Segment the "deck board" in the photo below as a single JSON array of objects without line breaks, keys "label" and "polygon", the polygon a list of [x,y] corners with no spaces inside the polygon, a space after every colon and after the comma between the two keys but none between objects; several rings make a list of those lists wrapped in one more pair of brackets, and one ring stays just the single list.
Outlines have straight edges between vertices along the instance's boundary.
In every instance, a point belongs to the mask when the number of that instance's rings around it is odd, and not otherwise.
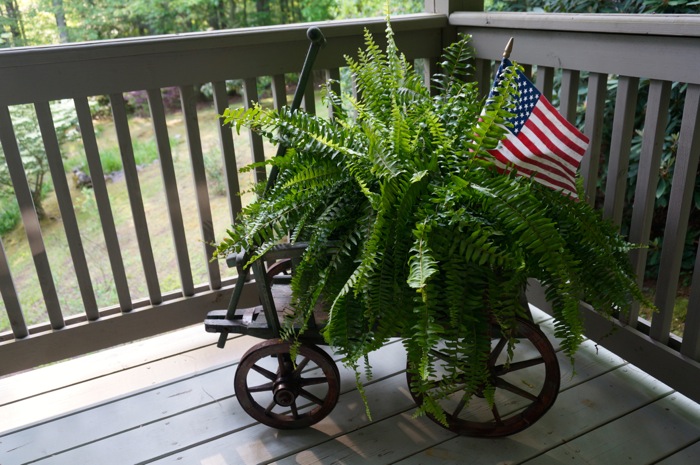
[{"label": "deck board", "polygon": [[[692,409],[698,405],[679,394],[670,394],[627,415],[604,425],[588,434],[579,437],[550,451],[545,455],[527,464],[544,465],[565,463],[575,465],[602,465],[628,463],[652,463],[664,457],[664,449],[671,449],[685,445],[700,438],[700,409]],[[675,418],[673,422],[665,421],[671,414]]]},{"label": "deck board", "polygon": [[[470,463],[498,463],[502,462],[511,464],[530,463],[544,453],[579,437],[584,437],[604,425],[650,402],[668,394],[670,390],[656,380],[649,385],[648,375],[637,370],[633,370],[628,365],[589,379],[562,391],[552,409],[533,426],[516,435],[500,440],[500,447],[494,447],[493,441],[476,438],[457,437],[426,450],[400,463],[404,465],[416,465],[422,463],[428,463],[430,459],[438,456],[443,458],[440,464],[462,464],[464,451],[468,450]],[[622,462],[607,462],[610,464]],[[645,462],[630,462],[636,464]]]},{"label": "deck board", "polygon": [[[0,421],[0,464],[134,464],[138,463],[232,465],[266,463],[292,464],[363,463],[414,465],[419,464],[464,464],[507,463],[528,465],[618,463],[679,465],[694,462],[700,451],[700,406],[590,341],[585,341],[572,368],[563,352],[557,352],[562,373],[561,393],[551,410],[533,426],[511,437],[491,440],[458,436],[423,417],[414,418],[415,407],[405,385],[405,353],[399,340],[387,345],[371,358],[375,376],[365,387],[373,419],[369,422],[351,370],[340,366],[342,395],[333,413],[310,429],[280,432],[255,422],[242,409],[234,396],[232,382],[237,362],[246,350],[260,340],[246,336],[233,336],[223,351],[215,347],[216,337],[196,327],[0,380]],[[551,334],[551,322],[542,314],[536,316],[544,331]]]},{"label": "deck board", "polygon": [[[64,388],[54,390],[2,406],[3,414],[0,425],[3,430],[11,430],[24,427],[71,412],[90,407],[127,392],[132,393],[183,377],[191,376],[229,361],[233,352],[222,352],[214,346],[210,345],[198,349],[178,354],[174,356],[157,360],[125,370],[112,372],[107,376],[101,376],[85,382],[72,384]],[[229,344],[240,347],[240,353],[236,351],[239,356],[249,347],[256,343],[255,339],[245,336],[233,339]]]},{"label": "deck board", "polygon": [[700,439],[692,444],[656,463],[656,465],[686,465],[696,463],[700,454]]},{"label": "deck board", "polygon": [[[211,335],[201,331],[201,327],[191,327],[183,330],[167,333],[157,338],[151,338],[129,344],[119,349],[106,350],[60,363],[25,372],[20,376],[8,376],[0,379],[0,406],[42,393],[61,388],[90,379],[108,375],[113,372],[127,369],[163,358],[169,358],[179,353],[211,345]],[[127,346],[131,350],[122,350]]]},{"label": "deck board", "polygon": [[[173,463],[199,463],[214,457],[222,457],[227,463],[244,465],[271,462],[312,448],[318,444],[333,443],[339,437],[343,437],[347,432],[370,425],[365,414],[364,405],[357,391],[353,390],[341,396],[338,404],[331,414],[312,428],[304,430],[278,431],[259,424],[244,430],[174,455],[156,463],[160,464]],[[366,391],[372,410],[373,420],[376,422],[413,408],[413,403],[405,387],[405,377],[400,372],[380,382],[368,385]],[[393,394],[387,396],[387,390]]]}]

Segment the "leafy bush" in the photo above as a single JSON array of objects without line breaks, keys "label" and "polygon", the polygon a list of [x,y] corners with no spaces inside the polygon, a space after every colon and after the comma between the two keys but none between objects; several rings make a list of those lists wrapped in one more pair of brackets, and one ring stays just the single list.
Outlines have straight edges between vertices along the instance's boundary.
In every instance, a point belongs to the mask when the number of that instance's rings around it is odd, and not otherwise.
[{"label": "leafy bush", "polygon": [[[228,80],[225,82],[227,95],[232,96],[238,95],[242,94],[242,89],[243,85],[241,80]],[[205,100],[209,101],[213,100],[213,87],[211,83],[206,83],[199,88],[199,92]]]},{"label": "leafy bush", "polygon": [[122,164],[121,155],[118,147],[112,146],[105,148],[100,151],[100,159],[103,171],[106,174],[117,172],[121,170],[123,165]]},{"label": "leafy bush", "polygon": [[20,214],[19,207],[15,198],[13,197],[9,197],[5,198],[0,198],[0,235],[3,235],[13,230],[20,220]]},{"label": "leafy bush", "polygon": [[[145,117],[150,114],[147,93],[144,89],[140,91],[132,91],[124,94],[125,103],[128,111],[136,116]],[[181,108],[179,88],[174,87],[168,87],[161,90],[161,95],[163,100],[163,104],[166,111],[175,111]]]},{"label": "leafy bush", "polygon": [[699,0],[493,0],[489,9],[500,11],[539,11],[569,13],[662,13],[667,14],[690,13],[697,13],[697,8],[700,4]]},{"label": "leafy bush", "polygon": [[227,195],[227,186],[220,154],[216,151],[211,151],[204,154],[204,165],[209,188],[214,195]]},{"label": "leafy bush", "polygon": [[[48,186],[47,179],[49,168],[43,141],[35,111],[33,105],[17,105],[9,108],[17,141],[26,177],[39,218],[43,218],[42,200]],[[78,136],[77,125],[77,119],[72,101],[57,101],[50,104],[55,129],[59,145]],[[13,196],[14,190],[2,147],[0,145],[0,199]],[[5,202],[1,202],[0,207],[4,205]]]}]

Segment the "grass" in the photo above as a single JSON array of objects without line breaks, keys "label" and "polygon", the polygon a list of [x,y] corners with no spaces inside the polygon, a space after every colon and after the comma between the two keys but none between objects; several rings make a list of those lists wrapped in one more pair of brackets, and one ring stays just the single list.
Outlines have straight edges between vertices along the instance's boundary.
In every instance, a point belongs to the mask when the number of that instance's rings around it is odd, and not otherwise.
[{"label": "grass", "polygon": [[[689,299],[689,287],[680,287],[674,302],[673,316],[671,322],[671,332],[681,338],[685,329],[685,323],[688,311]],[[651,282],[647,282],[644,286],[644,292],[653,302],[656,294],[655,283]],[[639,313],[641,318],[651,321],[654,317],[654,312],[646,307],[641,308]]]}]

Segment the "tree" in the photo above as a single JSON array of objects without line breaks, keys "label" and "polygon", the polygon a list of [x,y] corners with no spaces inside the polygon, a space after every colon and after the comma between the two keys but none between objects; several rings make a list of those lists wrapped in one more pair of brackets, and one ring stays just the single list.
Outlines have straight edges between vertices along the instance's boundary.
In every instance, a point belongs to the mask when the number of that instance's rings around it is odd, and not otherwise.
[{"label": "tree", "polygon": [[[44,218],[44,211],[42,205],[43,197],[47,189],[46,176],[49,169],[43,142],[35,112],[31,105],[20,105],[9,107],[24,169],[39,219]],[[53,117],[59,144],[77,136],[77,117],[70,101],[58,101],[51,104]],[[0,147],[0,198],[6,199],[12,196],[14,191],[2,147]]]},{"label": "tree", "polygon": [[[334,10],[334,17],[339,19],[344,18],[355,18],[362,17],[383,16],[386,12],[386,0],[336,0]],[[392,0],[389,6],[391,15],[414,13],[424,11],[424,0]]]},{"label": "tree", "polygon": [[61,43],[65,43],[69,42],[68,28],[67,28],[65,12],[63,5],[63,0],[52,0],[52,4],[54,9],[54,13],[55,17],[59,35],[59,39]]},{"label": "tree", "polygon": [[17,46],[24,45],[25,39],[24,29],[21,12],[19,8],[16,0],[5,0],[0,5],[0,46]]},{"label": "tree", "polygon": [[257,25],[267,25],[271,24],[272,20],[269,0],[256,0],[256,9],[257,17],[256,21]]}]

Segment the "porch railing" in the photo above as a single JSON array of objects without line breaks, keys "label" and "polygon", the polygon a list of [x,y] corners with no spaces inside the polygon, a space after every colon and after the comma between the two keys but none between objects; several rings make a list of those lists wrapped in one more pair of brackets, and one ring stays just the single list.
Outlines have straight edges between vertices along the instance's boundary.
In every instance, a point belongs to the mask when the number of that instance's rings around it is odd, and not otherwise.
[{"label": "porch railing", "polygon": [[[12,330],[0,335],[0,375],[163,332],[200,321],[209,309],[225,307],[235,277],[224,277],[218,267],[207,264],[207,284],[197,285],[192,276],[191,261],[209,262],[210,244],[222,233],[212,228],[211,195],[207,191],[200,134],[204,124],[216,124],[229,192],[228,219],[241,209],[236,159],[244,149],[235,145],[231,130],[213,121],[199,121],[193,85],[212,82],[215,111],[221,113],[228,104],[225,81],[241,79],[246,101],[258,100],[256,78],[271,77],[274,105],[285,105],[285,73],[298,71],[308,44],[304,25],[287,26],[0,51],[0,134],[50,322],[31,327],[27,326],[4,251],[0,248],[0,287]],[[516,37],[512,58],[524,65],[544,94],[554,100],[568,119],[579,123],[592,142],[582,168],[588,197],[600,201],[605,215],[620,226],[624,212],[631,212],[630,239],[644,244],[649,238],[671,88],[684,85],[684,107],[655,299],[660,310],[650,321],[638,320],[638,308],[612,325],[582,303],[590,337],[692,398],[700,401],[700,351],[700,275],[696,259],[683,337],[672,336],[670,328],[683,244],[690,220],[700,151],[700,17],[513,14],[457,11],[475,2],[436,0],[425,3],[435,12],[393,19],[398,45],[411,58],[427,58],[431,70],[442,48],[458,30],[472,34],[477,51],[476,74],[484,92],[490,87],[494,67],[509,37]],[[23,170],[8,107],[20,104],[34,104],[50,166],[53,182],[84,308],[75,316],[66,316],[56,289],[42,233]],[[106,255],[117,298],[112,307],[98,307],[85,250],[54,129],[49,102],[68,98],[74,102],[93,183],[94,195],[105,242],[109,245]],[[179,290],[165,293],[158,279],[152,245],[157,239],[148,235],[148,213],[144,210],[122,94],[137,90],[146,90],[153,137],[157,142],[165,202],[180,280]],[[147,295],[132,297],[113,216],[109,192],[103,180],[88,97],[108,95],[119,143]],[[178,87],[187,134],[188,153],[192,166],[196,211],[182,211],[181,180],[175,175],[167,121],[160,90],[167,87]],[[365,26],[382,38],[383,18],[321,24],[328,41],[315,66],[331,77],[339,78],[344,54],[353,54],[360,46]],[[650,80],[635,197],[630,202],[624,198],[638,89],[643,80]],[[619,81],[608,149],[602,144],[608,81],[613,78]],[[263,159],[265,150],[260,139],[250,136],[250,161]],[[647,252],[641,249],[632,256],[634,269],[643,277]],[[579,91],[582,84],[588,90],[584,109],[577,112]],[[602,164],[607,164],[609,176],[602,187],[597,186]],[[196,235],[204,246],[192,254],[187,247]],[[184,217],[197,216],[195,231],[186,230]],[[312,91],[307,89],[306,110],[313,111]]]},{"label": "porch railing", "polygon": [[[271,81],[274,106],[287,105],[285,73],[299,72],[309,43],[306,34],[308,24],[217,32],[4,50],[0,51],[0,139],[20,210],[48,321],[29,326],[13,276],[4,248],[0,246],[0,287],[11,330],[0,334],[0,375],[127,342],[199,322],[210,309],[225,308],[236,276],[223,277],[218,264],[209,262],[213,249],[210,244],[223,236],[224,230],[214,231],[211,202],[204,166],[201,134],[207,125],[216,127],[228,192],[227,225],[242,208],[237,160],[244,164],[265,159],[263,139],[251,133],[245,147],[235,147],[231,128],[222,127],[214,116],[200,121],[194,87],[211,82],[215,112],[220,115],[229,104],[227,82],[241,80],[245,103],[259,100],[257,80],[265,76]],[[42,230],[46,224],[39,221],[21,159],[22,155],[9,108],[23,104],[33,105],[46,152],[54,188],[82,306],[78,313],[61,307],[63,300],[56,283],[56,264],[50,261],[52,244],[46,244]],[[95,257],[75,214],[76,206],[66,174],[49,102],[72,99],[92,182],[92,190],[106,251]],[[148,137],[157,143],[158,160],[165,193],[162,208],[168,211],[170,237],[152,237],[148,230],[154,226],[144,205],[139,172],[134,160],[134,147],[123,96],[132,91],[146,91],[152,130]],[[97,96],[107,97],[114,122],[128,194],[128,205],[114,206],[105,181],[89,99]],[[363,45],[363,29],[368,28],[379,40],[384,36],[385,20],[377,18],[321,23],[328,44],[316,59],[316,68],[339,80],[345,54],[354,55]],[[396,18],[393,22],[397,42],[409,58],[437,59],[442,47],[442,30],[448,23],[445,15],[423,14]],[[191,162],[192,181],[180,179],[174,168],[174,154],[161,90],[175,87],[179,95],[187,142],[187,155]],[[153,244],[172,239],[180,289],[166,292],[158,274]],[[139,252],[125,251],[119,246],[123,228],[115,226],[114,208],[130,208]],[[110,305],[100,306],[94,279],[94,260],[103,261],[116,298]],[[198,285],[193,277],[193,263],[206,264],[205,284]],[[133,274],[142,276],[146,283],[146,295],[133,295]],[[140,270],[126,269],[125,254],[140,253]],[[303,102],[307,111],[315,111],[314,87],[310,84]],[[195,183],[188,191],[197,199],[188,209],[182,194],[185,181]],[[197,217],[195,228],[186,227],[192,217]],[[256,180],[264,179],[264,171],[255,173]],[[194,250],[192,243],[204,244]]]}]

